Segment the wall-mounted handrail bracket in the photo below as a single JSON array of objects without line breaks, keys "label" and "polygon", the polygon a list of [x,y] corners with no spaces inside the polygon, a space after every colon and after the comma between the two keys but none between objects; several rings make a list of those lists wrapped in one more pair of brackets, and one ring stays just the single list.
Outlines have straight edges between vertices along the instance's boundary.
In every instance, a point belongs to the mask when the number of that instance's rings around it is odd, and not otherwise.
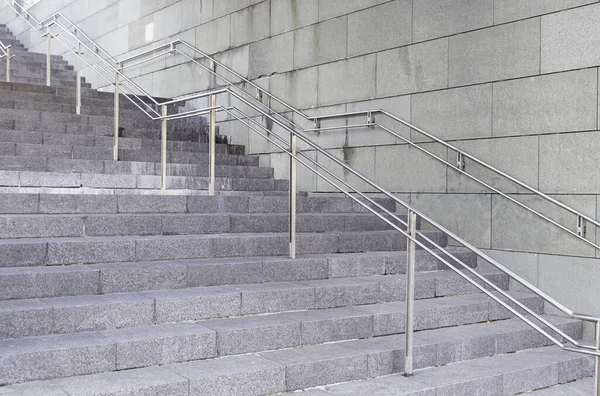
[{"label": "wall-mounted handrail bracket", "polygon": [[577,216],[577,234],[580,236],[585,238],[586,236],[587,228],[587,224],[586,219],[581,216]]},{"label": "wall-mounted handrail bracket", "polygon": [[372,112],[368,112],[367,115],[367,124],[374,128],[375,125],[375,117],[373,113]]},{"label": "wall-mounted handrail bracket", "polygon": [[466,167],[466,159],[463,153],[461,152],[457,152],[457,168],[460,170],[464,171]]},{"label": "wall-mounted handrail bracket", "polygon": [[319,119],[314,119],[313,122],[313,128],[314,130],[318,130],[321,129],[321,120]]}]

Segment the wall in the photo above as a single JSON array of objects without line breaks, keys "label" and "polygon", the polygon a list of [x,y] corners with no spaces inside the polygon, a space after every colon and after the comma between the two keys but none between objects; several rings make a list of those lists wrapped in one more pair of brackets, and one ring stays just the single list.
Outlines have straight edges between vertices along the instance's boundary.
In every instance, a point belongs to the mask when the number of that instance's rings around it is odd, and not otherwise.
[{"label": "wall", "polygon": [[[115,56],[126,56],[179,36],[221,60],[285,100],[310,114],[383,108],[481,158],[504,171],[596,218],[600,208],[598,79],[600,59],[600,5],[594,0],[143,0],[43,0],[30,10],[40,19],[59,9]],[[598,252],[485,189],[380,130],[364,128],[311,133],[315,140],[348,162],[478,246],[503,256],[507,263],[567,304],[580,306],[600,315],[600,289],[594,288],[595,295],[583,302],[576,291],[600,276]],[[154,64],[131,72],[142,86],[156,95],[168,96],[209,88],[211,81],[180,59],[161,59]],[[235,143],[245,144],[252,153],[262,154],[263,164],[275,166],[278,177],[286,177],[287,159],[264,140],[238,125],[221,124]],[[524,202],[550,213],[569,229],[575,230],[576,217],[546,206],[520,189],[468,162],[466,170]],[[8,23],[26,46],[41,52],[44,45],[37,32],[32,32],[6,8],[0,9],[0,23]],[[396,124],[377,119],[454,164],[456,154]],[[304,168],[300,171],[302,189],[327,192],[333,189]],[[588,227],[588,239],[597,240],[593,227]],[[365,122],[355,118],[343,121],[349,125]],[[308,151],[310,157],[324,161],[323,156]],[[339,173],[341,177],[354,181],[350,175]],[[506,253],[501,250],[527,253]]]}]

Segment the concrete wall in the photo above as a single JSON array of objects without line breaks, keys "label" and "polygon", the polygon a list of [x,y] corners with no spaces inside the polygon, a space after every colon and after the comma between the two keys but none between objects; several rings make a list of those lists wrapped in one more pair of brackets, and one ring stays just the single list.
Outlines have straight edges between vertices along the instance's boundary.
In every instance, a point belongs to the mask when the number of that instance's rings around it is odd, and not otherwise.
[{"label": "concrete wall", "polygon": [[[592,0],[115,0],[43,0],[30,10],[41,19],[59,9],[115,56],[124,56],[180,37],[221,60],[281,98],[311,114],[383,108],[395,114],[596,218],[600,209],[600,140],[599,129],[600,3]],[[578,303],[576,289],[587,285],[585,277],[599,279],[600,262],[594,249],[536,218],[429,157],[380,130],[365,128],[312,133],[312,137],[321,145],[478,246],[503,255],[502,250],[525,252],[536,260],[517,261],[517,270],[528,276],[534,272],[541,288],[556,288],[572,271],[574,284],[560,292],[566,303]],[[170,96],[208,88],[212,81],[179,58],[170,58],[131,72],[142,86],[155,95]],[[242,126],[223,122],[222,127],[238,144],[245,144],[252,153],[262,154],[263,164],[275,166],[278,178],[287,175],[287,160],[274,146]],[[575,231],[576,217],[542,203],[531,195],[468,161],[466,171],[548,214],[570,229]],[[0,9],[0,23],[7,23],[32,50],[43,51],[43,41],[8,9]],[[457,154],[387,120],[377,120],[409,138],[453,164]],[[302,189],[327,192],[333,189],[305,168],[300,170]],[[588,312],[600,314],[598,287],[597,295],[587,301]],[[364,119],[337,120],[337,125],[363,123]],[[311,158],[326,162],[322,155],[306,152]],[[588,226],[588,239],[597,240],[593,228]],[[355,181],[348,173],[338,172],[338,176]],[[273,134],[285,136],[284,132],[273,127]]]}]

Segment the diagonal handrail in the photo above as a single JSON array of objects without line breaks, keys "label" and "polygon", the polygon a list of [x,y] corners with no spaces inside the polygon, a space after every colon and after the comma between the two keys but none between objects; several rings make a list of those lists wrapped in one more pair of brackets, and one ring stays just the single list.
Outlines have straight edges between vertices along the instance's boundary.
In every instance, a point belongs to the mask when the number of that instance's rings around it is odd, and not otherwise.
[{"label": "diagonal handrail", "polygon": [[[459,153],[466,158],[525,189],[551,203],[581,218],[592,224],[596,227],[600,227],[599,221],[561,202],[547,194],[482,160],[447,142],[401,118],[387,111],[380,109],[357,111],[317,116],[313,117],[313,120],[317,121],[363,115],[368,117],[375,114],[381,114],[417,132],[433,141],[441,144],[445,147]],[[481,184],[524,208],[541,217],[567,232],[599,249],[600,246],[586,239],[582,236],[555,222],[538,213],[533,209],[511,198],[507,195],[497,190],[459,168],[453,166],[448,162],[421,148],[421,151],[426,152],[437,159],[456,169],[460,173]],[[372,122],[368,126],[377,126],[392,135],[415,147],[420,148],[420,146],[403,136],[378,123]],[[351,128],[352,126],[331,127],[331,129]],[[323,130],[320,128],[315,128],[314,131]]]}]

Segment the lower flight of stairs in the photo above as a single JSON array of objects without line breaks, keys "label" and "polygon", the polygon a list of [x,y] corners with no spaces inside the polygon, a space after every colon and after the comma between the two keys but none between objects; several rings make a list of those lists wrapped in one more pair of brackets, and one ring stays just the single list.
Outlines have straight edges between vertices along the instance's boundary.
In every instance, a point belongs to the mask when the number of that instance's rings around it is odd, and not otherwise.
[{"label": "lower flight of stairs", "polygon": [[[511,395],[536,390],[542,395],[586,389],[593,365],[589,357],[564,353],[420,248],[417,252],[415,360],[415,375],[403,377],[404,361],[406,238],[351,199],[298,194],[297,259],[288,259],[288,181],[274,179],[274,169],[259,166],[258,159],[219,136],[217,162],[218,196],[206,196],[208,165],[206,124],[169,122],[168,162],[169,186],[174,195],[162,195],[159,190],[159,126],[122,99],[119,163],[112,160],[112,95],[85,88],[82,115],[74,115],[73,69],[57,57],[53,65],[55,87],[35,85],[44,74],[43,56],[16,49],[14,78],[30,79],[26,83],[0,84],[0,395],[56,396],[109,395],[267,395],[306,390],[303,395]],[[466,249],[448,247],[448,251],[506,291],[510,281],[502,272],[477,270],[477,257]],[[579,321],[546,315],[548,320],[576,339],[583,338],[583,325]],[[528,293],[510,292],[539,315],[545,313],[542,299]],[[422,232],[441,246],[448,246],[447,236],[437,231]],[[20,47],[5,27],[0,25],[0,35]],[[377,200],[391,212],[397,208],[392,199]]]}]

